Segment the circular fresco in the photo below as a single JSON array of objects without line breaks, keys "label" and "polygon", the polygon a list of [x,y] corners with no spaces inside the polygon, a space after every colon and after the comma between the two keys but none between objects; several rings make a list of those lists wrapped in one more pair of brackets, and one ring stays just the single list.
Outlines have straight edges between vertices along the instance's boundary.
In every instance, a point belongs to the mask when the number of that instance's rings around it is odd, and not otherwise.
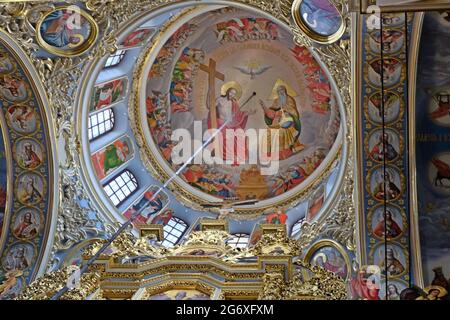
[{"label": "circular fresco", "polygon": [[[176,27],[170,25],[147,55],[140,86],[147,90],[140,93],[140,118],[150,163],[167,178],[179,173],[176,182],[198,201],[205,203],[228,201],[257,201],[259,207],[278,204],[304,191],[329,169],[336,158],[340,147],[341,114],[328,75],[308,49],[294,44],[292,34],[285,28],[273,21],[252,12],[239,9],[228,8],[212,11],[197,11],[178,18]],[[183,168],[185,162],[191,163]]]},{"label": "circular fresco", "polygon": [[43,16],[43,17],[38,23],[37,28],[37,39],[40,45],[50,52],[56,55],[71,57],[79,55],[87,51],[94,43],[98,34],[98,26],[92,17],[75,5],[69,6],[61,6]]},{"label": "circular fresco", "polygon": [[295,22],[303,32],[316,42],[323,43],[331,43],[337,41],[343,34],[345,30],[345,24],[341,14],[331,0],[297,0],[293,3],[292,10],[292,14]]},{"label": "circular fresco", "polygon": [[23,240],[29,240],[35,238],[38,234],[41,227],[43,221],[41,212],[35,208],[31,207],[22,207],[14,216],[14,221],[12,227],[13,235],[17,238]]},{"label": "circular fresco", "polygon": [[382,275],[386,275],[390,278],[391,277],[399,277],[405,274],[407,270],[408,264],[408,256],[405,250],[405,248],[398,244],[394,243],[388,244],[386,248],[384,243],[381,243],[372,248],[371,253],[370,253],[373,264],[379,266],[381,270]]},{"label": "circular fresco", "polygon": [[378,125],[391,124],[399,120],[403,116],[404,107],[400,98],[396,93],[390,91],[386,91],[383,98],[381,92],[377,92],[370,96],[368,103],[368,106],[366,110],[366,117],[372,122]]},{"label": "circular fresco", "polygon": [[334,273],[344,279],[348,278],[350,274],[350,263],[349,258],[347,254],[343,248],[337,243],[333,241],[329,240],[321,240],[314,244],[307,253],[304,259],[314,266],[319,266],[325,269]]}]

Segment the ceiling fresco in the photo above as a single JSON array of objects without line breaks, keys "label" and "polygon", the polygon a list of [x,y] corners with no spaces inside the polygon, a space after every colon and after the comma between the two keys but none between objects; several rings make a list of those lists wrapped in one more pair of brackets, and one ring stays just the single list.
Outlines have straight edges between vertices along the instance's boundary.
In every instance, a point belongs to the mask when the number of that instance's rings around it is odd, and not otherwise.
[{"label": "ceiling fresco", "polygon": [[[338,137],[341,127],[341,111],[327,73],[308,49],[293,43],[291,33],[282,26],[270,20],[246,11],[231,8],[198,14],[176,29],[169,27],[162,37],[169,33],[168,40],[148,57],[144,71],[149,70],[145,86],[145,104],[141,103],[140,115],[145,111],[146,118],[137,120],[143,129],[149,149],[160,152],[156,158],[151,150],[146,154],[171,176],[183,166],[188,157],[179,158],[178,154],[184,145],[172,139],[181,130],[191,137],[189,148],[193,153],[212,136],[213,129],[220,129],[221,138],[213,139],[206,148],[216,157],[213,163],[196,159],[179,173],[182,180],[181,188],[189,190],[205,202],[236,202],[250,200],[262,203],[253,206],[260,207],[276,206],[287,198],[304,193],[311,185],[320,180],[336,159],[342,140]],[[265,137],[258,136],[258,142],[244,134],[228,137],[226,132],[267,132]],[[273,144],[270,135],[279,130],[280,145]],[[264,167],[270,166],[272,159],[277,162],[273,172],[264,173]]]},{"label": "ceiling fresco", "polygon": [[[424,15],[423,28],[418,55],[418,70],[415,120],[417,124],[416,131],[417,140],[416,145],[416,155],[418,172],[417,187],[420,238],[421,236],[421,251],[425,283],[431,283],[439,274],[450,275],[450,258],[449,249],[450,231],[449,226],[450,212],[448,199],[450,182],[449,177],[450,155],[447,141],[449,134],[450,115],[449,111],[450,83],[448,76],[449,68],[448,64],[449,48],[445,44],[450,38],[450,24],[445,13],[432,12]],[[431,34],[439,36],[435,39]]]},{"label": "ceiling fresco", "polygon": [[41,268],[40,263],[47,248],[53,242],[48,237],[52,223],[54,172],[52,158],[52,149],[49,145],[49,131],[42,99],[37,90],[28,70],[29,64],[25,65],[17,55],[16,51],[10,47],[4,37],[0,41],[0,94],[2,138],[1,177],[1,221],[3,225],[0,246],[2,254],[0,274],[2,278],[15,277],[15,285],[0,295],[1,299],[9,299],[15,297],[25,285],[34,279]]},{"label": "ceiling fresco", "polygon": [[[41,80],[50,102],[41,107],[33,81],[17,76],[26,74],[20,63],[6,50],[1,54],[2,100],[8,137],[13,153],[5,155],[13,165],[6,169],[14,172],[6,184],[6,197],[15,197],[9,214],[7,204],[2,217],[2,280],[16,285],[1,293],[3,299],[14,298],[39,272],[56,270],[60,267],[82,265],[82,250],[87,250],[91,243],[115,237],[121,223],[133,222],[135,237],[143,226],[162,226],[164,239],[162,245],[177,249],[194,230],[203,228],[204,221],[225,220],[231,234],[257,245],[257,239],[264,239],[265,225],[284,228],[288,234],[299,238],[303,249],[323,237],[339,238],[345,270],[350,270],[349,260],[354,258],[353,217],[346,231],[334,236],[344,216],[353,214],[351,199],[352,181],[343,177],[352,173],[350,144],[353,137],[347,131],[351,106],[349,92],[350,75],[337,72],[328,58],[330,54],[340,58],[340,64],[349,66],[348,40],[342,48],[331,40],[330,47],[312,47],[320,38],[302,36],[289,20],[291,7],[283,4],[275,15],[272,7],[262,3],[247,4],[236,2],[236,6],[212,5],[164,8],[153,2],[101,3],[89,2],[77,4],[49,4],[20,3],[0,8],[7,17],[7,28],[33,67]],[[233,116],[238,128],[272,132],[280,129],[283,142],[278,151],[275,143],[266,137],[259,144],[269,147],[263,156],[280,158],[279,170],[268,175],[261,175],[262,162],[219,165],[195,164],[179,170],[184,163],[176,164],[172,156],[175,146],[167,138],[181,128],[194,133],[194,121],[204,126],[199,135],[221,124],[224,114]],[[327,36],[346,30],[347,24],[343,16],[346,6],[341,3],[332,5],[338,12],[334,27],[329,33],[321,27],[314,31]],[[222,160],[231,154],[224,143],[216,151]],[[51,224],[53,228],[53,246],[47,241],[45,258],[43,248]],[[331,205],[349,208],[334,216]],[[310,15],[308,22],[314,24],[320,17]],[[279,248],[274,247],[266,254],[280,254]],[[49,213],[52,209],[58,212],[57,222]],[[55,177],[53,168],[58,168],[61,179]],[[343,185],[347,193],[343,198],[339,194]],[[244,145],[244,158],[251,149]],[[27,23],[16,26],[19,19],[24,19]],[[179,175],[172,185],[169,177]],[[217,79],[209,86],[211,75]],[[58,149],[55,157],[49,149]],[[52,208],[57,199],[61,203]]]},{"label": "ceiling fresco", "polygon": [[[449,229],[450,163],[449,137],[448,28],[450,15],[437,0],[428,8],[424,1],[407,1],[406,9],[436,9],[427,13],[405,12],[396,4],[381,3],[380,12],[364,13],[378,1],[328,0],[143,0],[109,1],[85,0],[64,2],[32,1],[0,3],[0,300],[35,299],[227,300],[232,299],[295,300],[354,300],[450,299],[448,240]],[[75,276],[78,282],[75,288],[66,280]]]}]

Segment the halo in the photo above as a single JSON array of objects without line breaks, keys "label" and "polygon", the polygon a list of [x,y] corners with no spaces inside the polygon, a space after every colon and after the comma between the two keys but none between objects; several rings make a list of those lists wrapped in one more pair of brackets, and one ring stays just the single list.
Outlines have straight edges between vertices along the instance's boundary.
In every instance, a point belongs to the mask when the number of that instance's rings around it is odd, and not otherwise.
[{"label": "halo", "polygon": [[237,93],[236,94],[236,99],[238,100],[241,98],[242,94],[242,88],[240,84],[235,81],[230,81],[226,83],[221,87],[221,95],[224,96],[227,94],[228,90],[233,89],[235,89]]},{"label": "halo", "polygon": [[447,290],[440,286],[432,285],[424,289],[424,290],[428,295],[431,290],[438,290],[440,292],[438,296],[440,298],[446,295],[447,295]]},{"label": "halo", "polygon": [[277,91],[280,86],[284,86],[286,88],[287,92],[288,95],[292,97],[297,97],[298,95],[294,89],[282,79],[278,79],[275,84],[272,91],[270,98],[270,100],[274,100],[278,98],[278,93]]},{"label": "halo", "polygon": [[313,262],[316,263],[317,263],[317,259],[320,257],[322,257],[324,263],[326,263],[328,259],[325,253],[321,252],[321,253],[316,254],[313,259]]}]

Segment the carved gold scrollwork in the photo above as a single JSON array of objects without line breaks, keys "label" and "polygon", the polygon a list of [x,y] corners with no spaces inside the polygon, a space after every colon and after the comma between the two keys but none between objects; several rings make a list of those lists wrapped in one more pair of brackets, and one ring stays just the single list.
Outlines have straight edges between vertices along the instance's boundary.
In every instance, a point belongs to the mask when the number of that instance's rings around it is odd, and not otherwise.
[{"label": "carved gold scrollwork", "polygon": [[[49,273],[33,282],[30,286],[28,286],[24,292],[18,296],[17,300],[47,300],[49,299],[65,286],[69,279],[78,268],[74,266],[69,266],[60,270]],[[82,275],[80,279],[80,286],[72,289],[62,296],[61,300],[84,300],[96,291],[100,286],[100,277],[98,273],[90,272]]]},{"label": "carved gold scrollwork", "polygon": [[[257,263],[240,262],[236,259],[226,259],[240,254],[226,245],[226,240],[231,236],[222,230],[198,231],[191,235],[186,243],[169,249],[155,245],[149,245],[148,238],[135,239],[130,233],[123,233],[111,244],[112,251],[100,257],[97,262],[90,266],[89,271],[81,276],[80,285],[64,294],[62,299],[102,299],[106,298],[129,299],[138,288],[146,287],[144,295],[138,299],[146,299],[151,296],[169,290],[196,289],[212,297],[216,289],[222,289],[219,298],[236,297],[252,297],[265,300],[317,299],[330,300],[346,299],[347,294],[344,280],[333,273],[318,266],[313,266],[302,260],[291,263],[294,258],[298,257],[298,243],[291,239],[287,239],[283,232],[264,234],[260,247],[243,249],[255,256]],[[57,271],[49,273],[33,282],[17,299],[49,299],[65,285],[78,268],[74,266],[69,266]],[[206,247],[219,251],[224,248],[225,254],[217,256],[178,255],[190,251]],[[84,260],[92,257],[104,243],[104,240],[99,240],[89,246],[83,256]],[[127,262],[122,263],[120,258],[128,258],[133,256],[148,257],[150,258],[132,266]],[[214,281],[207,285],[201,279],[212,279],[211,274],[217,274],[231,282]],[[273,247],[278,248],[272,252],[265,249]],[[279,248],[284,248],[282,253]]]},{"label": "carved gold scrollwork", "polygon": [[[83,74],[92,67],[91,63],[117,50],[116,38],[122,24],[133,17],[182,1],[172,0],[129,0],[125,1],[103,0],[83,0],[86,9],[100,27],[101,33],[97,42],[88,53],[78,57],[69,58],[59,57],[42,57],[37,54],[39,47],[35,39],[36,33],[35,26],[43,16],[55,8],[53,2],[29,2],[0,4],[0,28],[12,36],[29,56],[35,67],[47,92],[58,139],[62,141],[63,145],[64,161],[59,164],[60,176],[59,186],[60,207],[53,251],[53,255],[57,252],[68,248],[92,235],[97,236],[103,232],[107,234],[115,230],[116,226],[106,223],[103,231],[99,230],[94,222],[88,218],[88,212],[97,212],[97,208],[90,199],[80,178],[83,174],[80,157],[80,137],[74,125],[77,114],[80,110],[80,106],[76,106],[75,98],[80,87]],[[347,159],[343,160],[346,167],[346,176],[341,195],[336,201],[337,205],[332,213],[327,218],[311,225],[303,224],[300,240],[296,244],[295,250],[299,251],[304,248],[321,233],[326,233],[353,251],[355,247],[355,214],[352,202],[353,188],[353,154],[350,150]],[[350,88],[350,49],[348,40],[341,40],[329,46],[315,46],[314,50],[330,70],[340,92],[347,114],[346,128],[352,128]],[[291,13],[292,0],[234,0],[229,3],[245,4],[261,10],[282,21],[292,29],[297,43],[312,48],[311,40],[307,37],[293,24]],[[343,14],[347,9],[347,0],[332,0]],[[351,145],[353,138],[351,131],[347,131],[347,144]],[[86,200],[87,208],[79,205],[80,200]],[[149,250],[143,243],[139,252]],[[344,14],[348,29],[349,25],[349,17]],[[80,2],[71,0],[65,3],[72,4]]]}]

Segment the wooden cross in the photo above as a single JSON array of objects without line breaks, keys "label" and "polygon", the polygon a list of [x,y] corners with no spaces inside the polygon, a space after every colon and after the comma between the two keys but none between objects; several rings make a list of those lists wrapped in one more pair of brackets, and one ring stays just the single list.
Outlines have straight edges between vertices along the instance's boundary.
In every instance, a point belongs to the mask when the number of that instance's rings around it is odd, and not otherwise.
[{"label": "wooden cross", "polygon": [[[217,113],[215,101],[215,88],[216,78],[222,81],[225,81],[225,75],[221,73],[216,70],[216,61],[210,58],[209,65],[200,64],[200,69],[208,74],[208,81],[209,87],[208,91],[209,99],[209,106],[211,119],[211,123],[212,129],[218,129],[217,124]],[[214,139],[214,143],[215,143],[217,147],[217,139]],[[217,148],[216,151],[217,150],[221,150]]]}]

